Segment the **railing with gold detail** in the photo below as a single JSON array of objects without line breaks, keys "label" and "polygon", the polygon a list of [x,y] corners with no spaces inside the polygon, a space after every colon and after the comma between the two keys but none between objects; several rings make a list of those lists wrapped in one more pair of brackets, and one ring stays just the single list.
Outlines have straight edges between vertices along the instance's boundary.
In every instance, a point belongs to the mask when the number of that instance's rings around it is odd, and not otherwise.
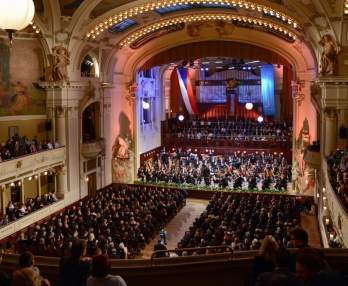
[{"label": "railing with gold detail", "polygon": [[65,147],[61,147],[55,149],[34,153],[14,159],[6,161],[0,163],[0,184],[9,181],[20,178],[34,172],[38,172],[46,170],[61,165],[65,164]]}]

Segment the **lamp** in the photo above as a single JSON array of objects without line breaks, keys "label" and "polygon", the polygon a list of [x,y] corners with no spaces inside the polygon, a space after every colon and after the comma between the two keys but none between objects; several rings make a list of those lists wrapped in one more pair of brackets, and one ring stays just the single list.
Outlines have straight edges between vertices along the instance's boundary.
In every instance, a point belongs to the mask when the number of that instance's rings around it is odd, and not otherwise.
[{"label": "lamp", "polygon": [[185,120],[184,119],[184,114],[183,116],[182,114],[178,116],[178,120],[181,121]]},{"label": "lamp", "polygon": [[245,104],[245,108],[248,110],[252,110],[253,108],[253,103],[249,102]]},{"label": "lamp", "polygon": [[142,106],[144,110],[148,110],[150,107],[150,103],[144,100],[142,102]]},{"label": "lamp", "polygon": [[257,121],[260,123],[262,123],[264,119],[263,118],[261,115],[259,117],[258,115]]},{"label": "lamp", "polygon": [[35,8],[33,0],[0,0],[0,29],[7,31],[10,39],[10,44],[12,44],[13,37],[13,33],[19,30],[26,28],[31,22],[34,16],[35,12]]}]

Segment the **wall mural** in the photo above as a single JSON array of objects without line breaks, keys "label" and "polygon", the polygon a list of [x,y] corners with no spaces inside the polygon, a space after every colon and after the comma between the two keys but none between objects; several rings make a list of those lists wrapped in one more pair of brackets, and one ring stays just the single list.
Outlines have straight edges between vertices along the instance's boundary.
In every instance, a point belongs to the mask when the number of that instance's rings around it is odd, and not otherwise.
[{"label": "wall mural", "polygon": [[125,113],[121,112],[119,116],[119,121],[120,131],[116,139],[112,149],[112,178],[114,183],[132,183],[132,175],[134,163],[134,153],[132,143],[132,134],[130,126],[130,121],[128,117]]},{"label": "wall mural", "polygon": [[84,0],[60,0],[59,3],[60,1],[61,10],[61,14],[65,16],[72,16],[76,9],[81,5]]},{"label": "wall mural", "polygon": [[14,41],[12,50],[9,49],[7,42],[0,41],[0,116],[26,115],[39,114],[46,114],[46,103],[44,91],[38,86],[37,82],[43,69],[42,56],[42,50],[39,41],[35,39],[36,40],[18,40]]}]

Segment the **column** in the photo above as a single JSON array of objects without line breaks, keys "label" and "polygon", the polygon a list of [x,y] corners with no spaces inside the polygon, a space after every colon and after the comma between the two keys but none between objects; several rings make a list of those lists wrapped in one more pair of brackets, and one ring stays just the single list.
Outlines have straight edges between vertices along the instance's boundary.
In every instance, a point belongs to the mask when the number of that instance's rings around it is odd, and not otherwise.
[{"label": "column", "polygon": [[335,109],[326,109],[325,112],[325,121],[324,119],[325,125],[325,136],[324,155],[327,156],[333,151],[336,150],[337,144],[337,113]]},{"label": "column", "polygon": [[[66,148],[68,147],[66,143],[66,122],[67,108],[65,107],[56,107],[55,112],[55,122],[56,138],[61,146],[66,146]],[[65,197],[64,196],[65,192],[67,192],[67,173],[65,168],[61,167],[58,171],[56,177],[57,184],[56,185],[57,187],[55,191],[56,193],[57,198],[61,199]]]},{"label": "column", "polygon": [[102,128],[101,137],[104,138],[104,150],[102,160],[102,170],[103,174],[102,176],[103,180],[102,186],[108,185],[112,183],[112,142],[110,142],[110,138],[112,138],[112,130],[111,125],[112,127],[111,109],[112,89],[112,85],[105,83],[100,87],[100,93],[102,97],[102,111],[101,109],[102,117],[102,123],[101,121]]},{"label": "column", "polygon": [[62,166],[57,169],[56,182],[57,180],[57,187],[55,191],[58,199],[63,199],[65,194],[67,191],[67,174],[66,167],[64,166]]},{"label": "column", "polygon": [[56,137],[57,138],[53,138],[53,140],[57,139],[59,143],[61,146],[65,146],[66,144],[66,108],[62,107],[56,107],[55,112],[55,133]]},{"label": "column", "polygon": [[1,203],[0,201],[1,212],[4,216],[5,213],[5,207],[6,209],[5,202],[5,186],[1,185],[0,186],[0,197]]},{"label": "column", "polygon": [[42,192],[41,191],[41,175],[39,172],[37,182],[38,189],[37,187],[38,192],[38,196],[41,196]]},{"label": "column", "polygon": [[25,197],[24,193],[25,194],[24,179],[21,179],[20,182],[21,191],[20,192],[21,199],[21,203],[25,203]]}]

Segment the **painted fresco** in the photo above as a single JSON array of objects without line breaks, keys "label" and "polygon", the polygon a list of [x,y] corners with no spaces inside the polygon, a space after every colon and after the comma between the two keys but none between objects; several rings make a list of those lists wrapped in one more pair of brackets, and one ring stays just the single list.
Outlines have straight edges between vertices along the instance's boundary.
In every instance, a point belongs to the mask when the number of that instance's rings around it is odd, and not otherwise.
[{"label": "painted fresco", "polygon": [[84,0],[59,0],[61,8],[61,14],[65,16],[72,16],[76,9],[81,5]]},{"label": "painted fresco", "polygon": [[42,60],[42,51],[38,40],[18,40],[16,39],[11,50],[9,48],[7,42],[0,41],[0,116],[28,115],[39,114],[46,114],[46,109],[45,107],[46,103],[45,94],[43,90],[39,88],[37,83],[41,74],[43,69]]}]

